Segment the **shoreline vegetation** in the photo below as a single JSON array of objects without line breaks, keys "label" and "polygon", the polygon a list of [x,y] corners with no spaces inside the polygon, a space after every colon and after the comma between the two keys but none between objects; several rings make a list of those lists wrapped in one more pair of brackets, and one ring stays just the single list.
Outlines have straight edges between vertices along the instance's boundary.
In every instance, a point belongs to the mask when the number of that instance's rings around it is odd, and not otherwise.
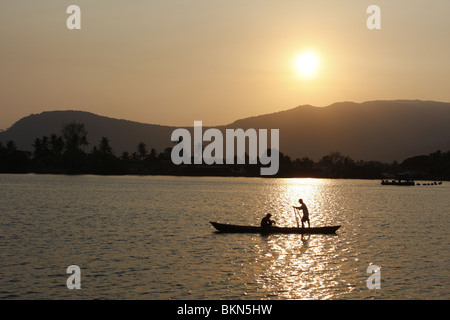
[{"label": "shoreline vegetation", "polygon": [[[62,125],[61,135],[54,134],[35,139],[33,146],[34,152],[18,150],[14,141],[9,141],[4,145],[0,143],[0,173],[72,174],[119,175],[152,175],[260,177],[260,168],[265,166],[259,164],[249,164],[247,154],[244,164],[220,164],[208,165],[204,164],[176,165],[171,162],[171,146],[160,152],[147,146],[142,142],[133,148],[132,152],[123,152],[120,156],[116,156],[107,137],[103,137],[97,144],[90,148],[84,123],[71,122]],[[408,158],[401,162],[384,163],[377,161],[356,161],[336,151],[323,156],[319,161],[314,161],[306,156],[300,159],[292,159],[280,152],[278,174],[271,176],[263,176],[269,178],[337,178],[360,179],[394,179],[397,173],[407,174],[410,180],[450,180],[450,151],[444,152],[438,150],[428,155],[420,155]]]}]

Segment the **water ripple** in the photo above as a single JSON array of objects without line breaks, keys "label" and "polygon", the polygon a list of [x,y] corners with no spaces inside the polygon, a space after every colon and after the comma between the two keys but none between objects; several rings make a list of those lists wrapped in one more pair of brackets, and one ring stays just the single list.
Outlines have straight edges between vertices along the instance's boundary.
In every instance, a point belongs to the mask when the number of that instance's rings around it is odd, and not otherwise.
[{"label": "water ripple", "polygon": [[[449,242],[450,218],[448,214],[450,188],[446,185],[428,189],[383,187],[376,181],[313,179],[281,179],[64,176],[42,175],[0,175],[0,196],[4,200],[0,209],[0,233],[2,258],[0,262],[0,298],[7,299],[450,299],[450,290],[448,286],[450,257]],[[300,197],[308,204],[312,225],[343,225],[336,235],[281,235],[215,234],[208,221],[215,221],[255,225],[266,212],[271,212],[279,225],[297,225],[292,207]],[[368,290],[366,269],[372,263],[381,267],[382,286],[381,290]],[[81,266],[82,290],[68,290],[66,268],[73,264]]]}]

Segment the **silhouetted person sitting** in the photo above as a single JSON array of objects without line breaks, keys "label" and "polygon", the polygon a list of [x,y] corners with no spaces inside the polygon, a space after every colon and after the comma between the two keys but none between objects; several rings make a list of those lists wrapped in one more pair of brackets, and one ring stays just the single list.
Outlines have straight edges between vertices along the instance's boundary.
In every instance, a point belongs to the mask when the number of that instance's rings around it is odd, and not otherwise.
[{"label": "silhouetted person sitting", "polygon": [[302,228],[304,228],[304,222],[308,222],[308,227],[310,227],[309,214],[309,212],[307,206],[304,204],[302,199],[299,199],[300,206],[296,207],[295,205],[294,208],[296,209],[304,211],[301,219],[302,224]]},{"label": "silhouetted person sitting", "polygon": [[261,221],[261,228],[269,228],[276,222],[270,219],[271,215],[269,212]]}]

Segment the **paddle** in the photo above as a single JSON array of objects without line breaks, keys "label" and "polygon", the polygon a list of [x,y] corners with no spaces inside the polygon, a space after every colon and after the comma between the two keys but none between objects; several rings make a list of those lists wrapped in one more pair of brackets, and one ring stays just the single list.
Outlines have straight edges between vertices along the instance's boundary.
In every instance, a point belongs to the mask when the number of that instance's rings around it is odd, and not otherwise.
[{"label": "paddle", "polygon": [[299,218],[298,216],[299,214],[296,208],[293,206],[294,211],[294,215],[296,219],[298,229],[300,227],[299,224]]}]

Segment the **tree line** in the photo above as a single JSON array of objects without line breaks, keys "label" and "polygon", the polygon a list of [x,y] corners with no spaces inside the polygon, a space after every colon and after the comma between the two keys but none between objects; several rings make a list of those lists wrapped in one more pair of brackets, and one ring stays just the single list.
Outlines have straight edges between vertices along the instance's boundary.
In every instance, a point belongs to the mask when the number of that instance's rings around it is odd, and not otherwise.
[{"label": "tree line", "polygon": [[[123,152],[120,156],[116,156],[107,137],[103,137],[89,150],[88,133],[83,123],[71,122],[62,125],[60,135],[54,134],[37,138],[33,142],[33,152],[19,150],[13,141],[8,141],[5,146],[0,143],[0,173],[47,173],[120,175],[124,174],[183,175],[242,176],[259,176],[262,164],[249,164],[249,160],[244,164],[220,165],[174,165],[171,160],[171,147],[167,148],[159,153],[142,142],[135,146],[132,152]],[[356,161],[338,152],[331,152],[323,157],[317,162],[307,157],[292,159],[280,152],[278,177],[348,178],[367,179],[382,179],[384,173],[408,172],[413,179],[450,180],[450,152],[443,152],[439,150],[433,153],[409,158],[400,163],[395,162],[387,163],[376,161]]]}]

